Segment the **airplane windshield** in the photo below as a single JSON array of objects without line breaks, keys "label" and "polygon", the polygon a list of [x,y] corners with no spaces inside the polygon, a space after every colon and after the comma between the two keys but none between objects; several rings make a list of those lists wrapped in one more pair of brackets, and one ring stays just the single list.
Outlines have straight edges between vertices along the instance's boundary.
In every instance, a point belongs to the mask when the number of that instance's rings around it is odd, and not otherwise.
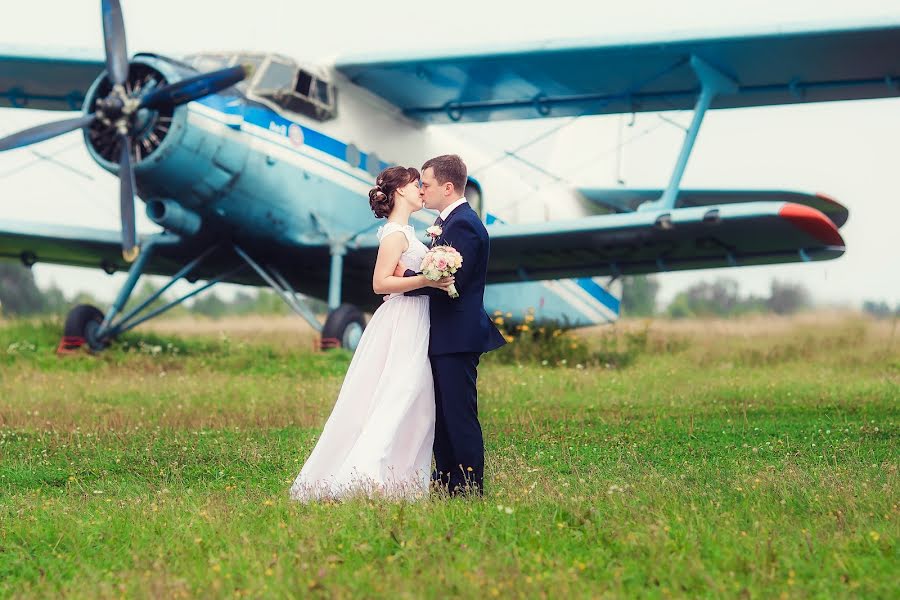
[{"label": "airplane windshield", "polygon": [[235,65],[249,65],[253,67],[250,77],[237,84],[238,89],[251,97],[268,105],[275,110],[296,113],[322,121],[334,118],[336,114],[336,89],[321,73],[300,66],[294,61],[287,57],[271,54],[213,54],[191,55],[185,59],[200,72],[208,72]]},{"label": "airplane windshield", "polygon": [[253,89],[257,93],[263,94],[286,93],[290,91],[293,84],[296,73],[296,68],[292,65],[274,61],[270,61],[264,68],[254,83]]},{"label": "airplane windshield", "polygon": [[255,76],[249,89],[251,95],[265,102],[274,108],[286,110],[322,121],[336,117],[335,94],[334,86],[319,75],[288,60],[280,57],[271,56],[262,61],[259,74]]}]

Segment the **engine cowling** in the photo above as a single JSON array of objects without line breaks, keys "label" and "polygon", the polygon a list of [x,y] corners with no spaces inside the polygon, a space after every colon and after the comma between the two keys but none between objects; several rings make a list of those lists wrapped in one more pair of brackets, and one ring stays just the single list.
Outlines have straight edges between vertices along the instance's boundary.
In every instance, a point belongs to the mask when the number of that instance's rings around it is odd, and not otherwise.
[{"label": "engine cowling", "polygon": [[[187,112],[181,107],[156,110],[140,109],[135,116],[135,127],[132,135],[135,149],[133,160],[136,175],[151,167],[165,156],[167,148],[176,143],[183,133]],[[149,54],[139,54],[134,57],[130,63],[126,90],[147,90],[160,88],[194,74],[188,67],[166,58]],[[99,119],[89,127],[85,128],[84,135],[89,154],[103,169],[118,175],[119,154],[121,150],[121,139],[103,120]],[[86,95],[83,108],[86,114],[97,111],[98,103],[109,95],[112,85],[105,73],[92,84]]]}]

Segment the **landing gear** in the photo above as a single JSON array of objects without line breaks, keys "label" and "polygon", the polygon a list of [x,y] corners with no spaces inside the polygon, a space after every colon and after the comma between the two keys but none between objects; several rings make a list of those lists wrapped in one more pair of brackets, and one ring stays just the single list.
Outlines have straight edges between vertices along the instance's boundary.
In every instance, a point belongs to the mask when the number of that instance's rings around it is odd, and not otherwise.
[{"label": "landing gear", "polygon": [[147,308],[181,278],[189,276],[201,262],[216,250],[215,246],[210,247],[174,274],[169,282],[136,307],[121,315],[121,313],[145,267],[158,247],[180,244],[180,237],[162,232],[150,237],[145,241],[142,251],[130,268],[127,280],[109,310],[105,315],[95,307],[88,305],[77,305],[69,314],[65,325],[64,336],[58,348],[58,353],[63,354],[74,351],[86,344],[93,352],[102,351],[119,336],[144,322],[157,316],[223,280],[227,280],[244,268],[243,263],[213,279],[196,289],[156,309],[151,310]]},{"label": "landing gear", "polygon": [[64,350],[73,350],[86,344],[91,351],[96,352],[103,350],[106,346],[106,342],[97,335],[104,318],[103,314],[97,307],[82,304],[75,307],[70,311],[65,322],[64,335],[60,348]]},{"label": "landing gear", "polygon": [[342,304],[336,309],[331,311],[322,330],[321,337],[321,346],[322,350],[338,348],[343,348],[354,352],[358,346],[365,326],[364,314],[355,306],[351,304]]}]

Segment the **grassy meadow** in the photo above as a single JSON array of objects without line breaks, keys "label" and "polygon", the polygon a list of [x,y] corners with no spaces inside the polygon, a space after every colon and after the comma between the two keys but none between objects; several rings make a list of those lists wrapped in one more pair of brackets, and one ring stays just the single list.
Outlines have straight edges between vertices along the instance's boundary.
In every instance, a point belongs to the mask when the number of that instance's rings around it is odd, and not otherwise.
[{"label": "grassy meadow", "polygon": [[125,597],[529,597],[895,598],[900,596],[900,495],[898,491],[900,396],[900,337],[896,322],[878,322],[850,314],[817,314],[795,318],[757,317],[733,321],[633,322],[540,340],[524,336],[481,363],[479,405],[487,448],[487,488],[484,500],[435,498],[413,504],[361,499],[335,504],[302,505],[288,501],[287,489],[313,446],[335,399],[350,356],[314,351],[314,336],[295,319],[235,319],[223,321],[157,321],[101,355],[55,356],[59,322],[0,322],[0,597]]}]

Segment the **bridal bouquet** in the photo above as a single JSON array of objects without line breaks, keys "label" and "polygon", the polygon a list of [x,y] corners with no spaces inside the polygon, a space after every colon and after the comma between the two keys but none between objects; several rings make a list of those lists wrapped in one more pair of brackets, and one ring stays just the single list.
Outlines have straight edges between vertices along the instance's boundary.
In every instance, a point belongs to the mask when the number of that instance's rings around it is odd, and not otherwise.
[{"label": "bridal bouquet", "polygon": [[[420,269],[423,275],[429,280],[436,281],[442,278],[452,275],[462,266],[463,258],[459,252],[451,246],[442,245],[432,247],[428,251],[423,259]],[[453,284],[448,289],[448,294],[453,298],[458,298],[459,294]]]}]

